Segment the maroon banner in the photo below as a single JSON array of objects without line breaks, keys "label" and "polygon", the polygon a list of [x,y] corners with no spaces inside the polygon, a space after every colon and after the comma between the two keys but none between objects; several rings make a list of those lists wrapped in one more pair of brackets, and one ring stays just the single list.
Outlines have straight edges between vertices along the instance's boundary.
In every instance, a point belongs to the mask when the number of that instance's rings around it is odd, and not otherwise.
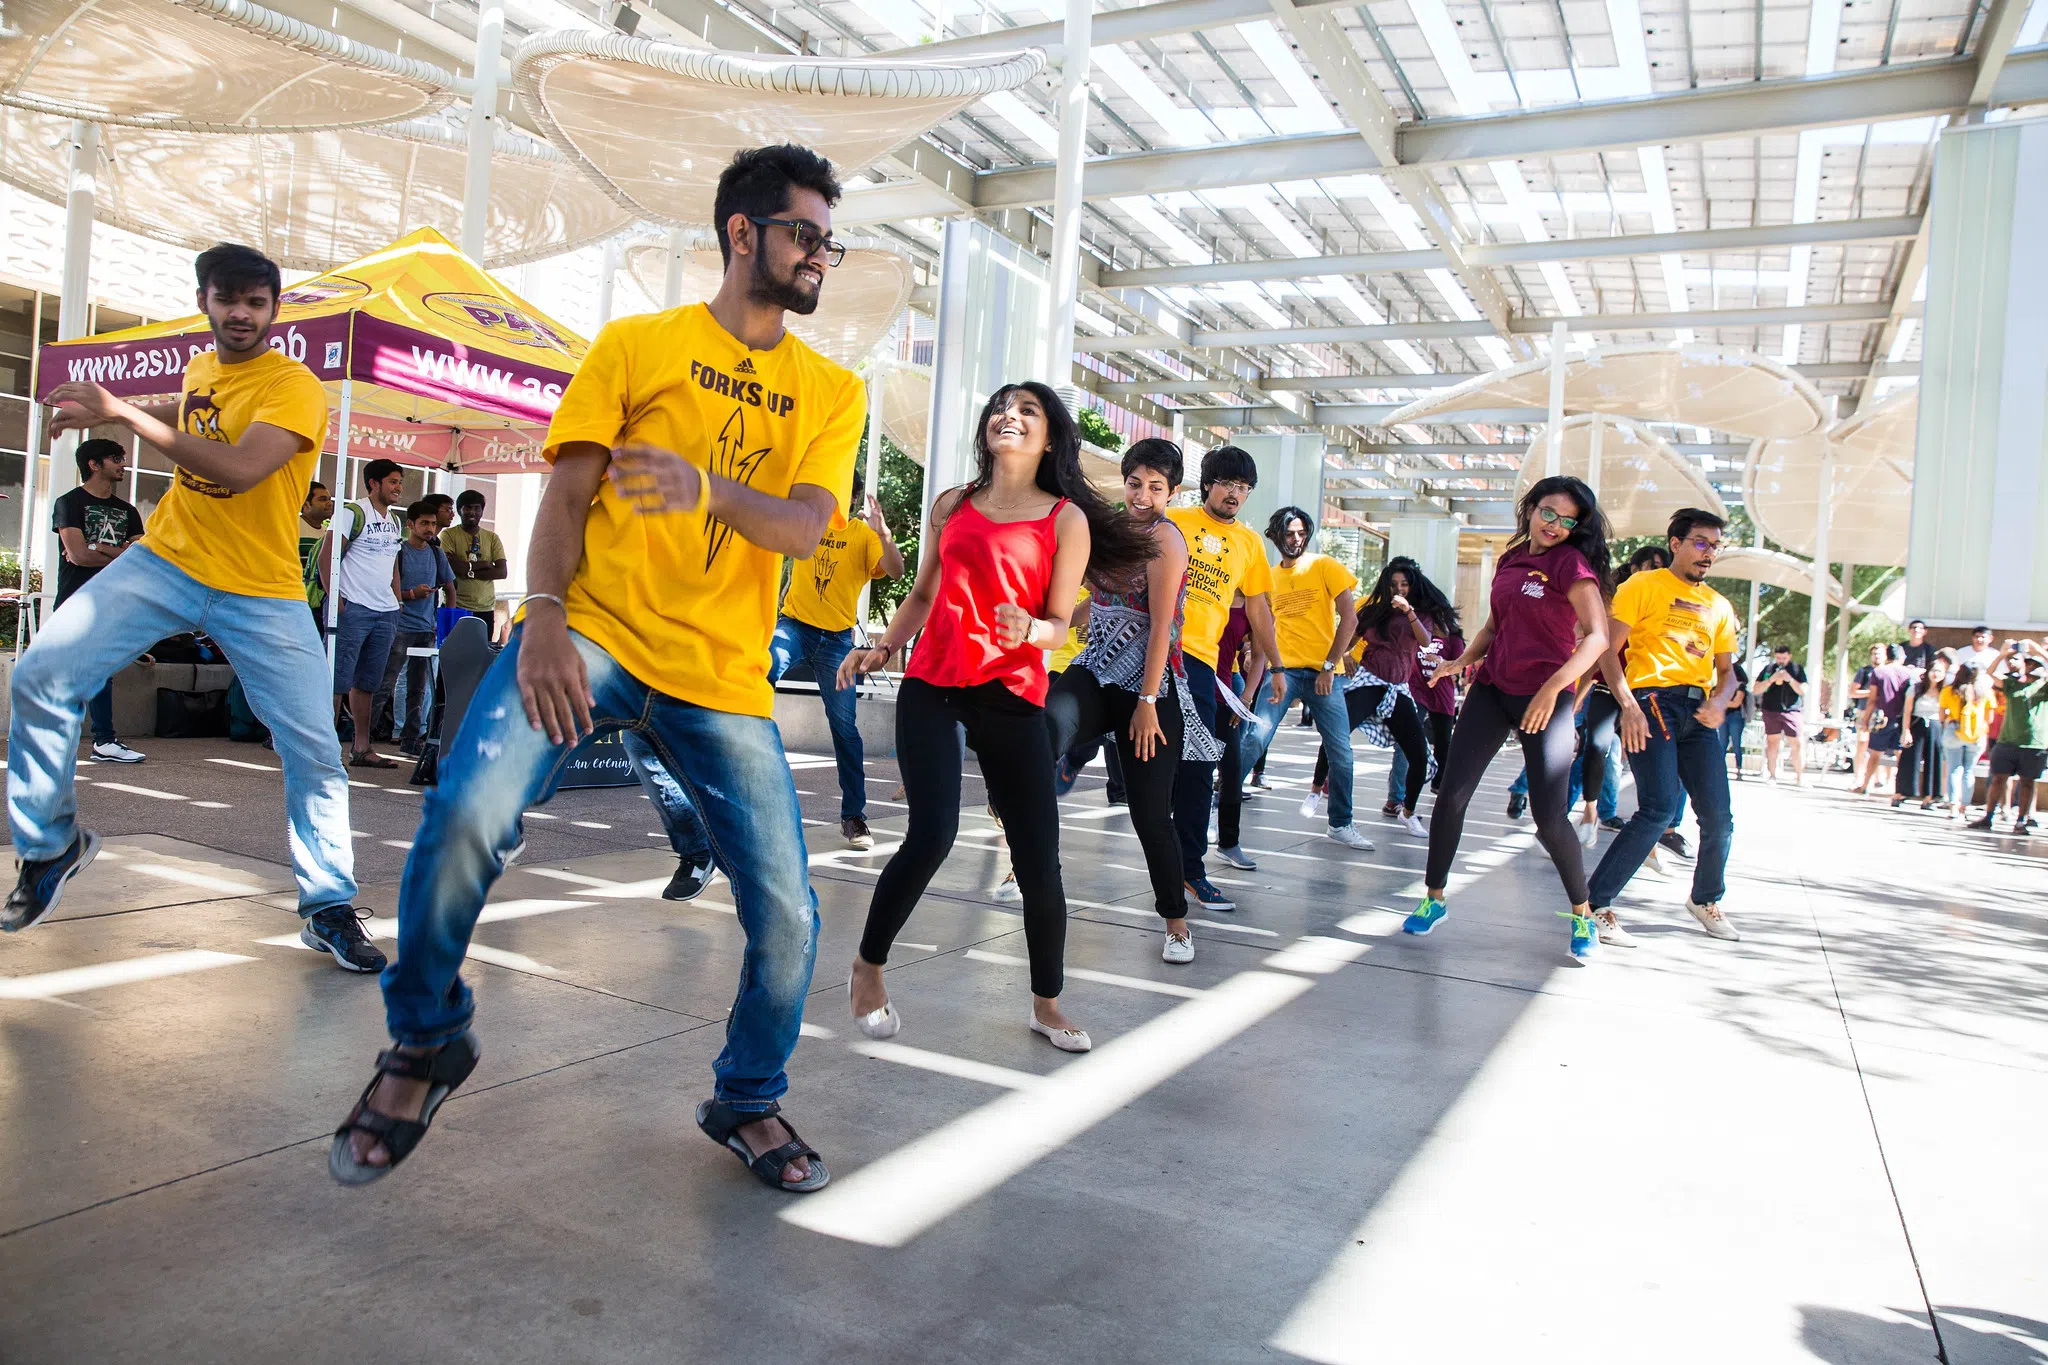
[{"label": "maroon banner", "polygon": [[451,468],[463,474],[507,474],[545,472],[550,465],[540,456],[546,434],[546,427],[498,429],[473,429],[462,431],[456,445]]},{"label": "maroon banner", "polygon": [[350,375],[399,392],[476,409],[543,427],[550,420],[570,373],[521,361],[365,315],[357,315]]},{"label": "maroon banner", "polygon": [[[36,397],[39,401],[60,384],[84,381],[98,383],[119,398],[148,398],[180,393],[184,369],[192,359],[214,348],[211,332],[203,327],[181,333],[112,343],[74,342],[48,344],[41,347]],[[272,347],[306,364],[320,379],[337,381],[345,377],[349,315],[339,314],[274,326],[267,340]]]},{"label": "maroon banner", "polygon": [[[448,468],[456,434],[450,428],[373,415],[351,415],[348,455],[356,459],[389,458],[401,464],[421,468],[439,469]],[[330,411],[324,454],[339,454],[340,417],[338,411]]]}]

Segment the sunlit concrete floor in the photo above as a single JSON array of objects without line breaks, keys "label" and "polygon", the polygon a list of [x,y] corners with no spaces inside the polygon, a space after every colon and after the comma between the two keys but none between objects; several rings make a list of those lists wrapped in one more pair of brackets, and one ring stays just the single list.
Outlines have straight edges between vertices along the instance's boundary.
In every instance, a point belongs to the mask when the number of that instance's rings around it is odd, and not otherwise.
[{"label": "sunlit concrete floor", "polygon": [[[836,1172],[830,1190],[802,1200],[763,1188],[692,1126],[733,990],[740,936],[724,882],[687,907],[657,899],[672,863],[636,788],[564,794],[533,824],[534,852],[496,888],[471,964],[484,1062],[401,1172],[362,1191],[329,1181],[324,1150],[384,1038],[376,986],[296,947],[275,760],[244,745],[158,742],[141,768],[84,767],[81,805],[109,845],[48,925],[0,941],[0,1361],[150,1361],[1919,1361],[1960,1362],[2048,1359],[2048,1191],[2038,1154],[2048,1113],[2047,842],[1981,836],[1821,790],[1738,786],[1733,945],[1706,939],[1683,911],[1684,876],[1644,873],[1622,904],[1643,945],[1572,966],[1557,879],[1527,826],[1504,818],[1505,755],[1477,800],[1446,923],[1424,940],[1397,931],[1418,889],[1424,846],[1379,818],[1387,758],[1361,748],[1359,798],[1377,853],[1344,850],[1298,813],[1313,740],[1288,727],[1245,821],[1259,871],[1228,874],[1239,912],[1198,916],[1194,965],[1165,966],[1136,842],[1091,775],[1063,807],[1063,858],[1071,907],[1067,1007],[1098,1047],[1071,1059],[1030,1034],[1020,918],[984,894],[1000,875],[996,836],[971,781],[961,845],[905,931],[889,980],[907,1027],[891,1047],[864,1043],[849,1025],[843,984],[876,872],[904,825],[890,764],[870,764],[875,854],[840,847],[830,756],[795,756],[825,932],[787,1113]],[[352,794],[365,904],[389,918],[419,798],[393,773]]]}]

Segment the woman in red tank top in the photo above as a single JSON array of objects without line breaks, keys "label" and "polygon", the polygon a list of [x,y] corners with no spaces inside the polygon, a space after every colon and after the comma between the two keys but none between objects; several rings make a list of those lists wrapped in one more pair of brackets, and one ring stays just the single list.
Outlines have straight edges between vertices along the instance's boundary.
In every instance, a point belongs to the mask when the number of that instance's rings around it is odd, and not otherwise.
[{"label": "woman in red tank top", "polygon": [[877,668],[921,630],[897,702],[897,759],[910,812],[905,838],[878,881],[848,988],[856,1024],[868,1037],[889,1038],[901,1029],[881,974],[893,941],[954,844],[959,825],[965,740],[978,757],[990,805],[1002,820],[1023,904],[1033,1000],[1031,1028],[1065,1051],[1087,1051],[1091,1043],[1060,1009],[1067,910],[1060,876],[1052,752],[1042,710],[1048,687],[1046,652],[1063,641],[1092,552],[1098,570],[1130,572],[1153,553],[1151,543],[1094,492],[1079,469],[1079,432],[1061,400],[1043,384],[1003,386],[987,401],[976,430],[976,479],[937,498],[913,588],[879,642],[848,654],[838,673],[840,687]]}]

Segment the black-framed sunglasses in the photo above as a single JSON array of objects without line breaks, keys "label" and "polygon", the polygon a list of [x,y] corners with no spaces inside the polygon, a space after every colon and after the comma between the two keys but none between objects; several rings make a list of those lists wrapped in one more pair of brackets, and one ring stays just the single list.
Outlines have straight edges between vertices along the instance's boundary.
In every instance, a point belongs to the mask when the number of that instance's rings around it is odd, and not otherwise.
[{"label": "black-framed sunglasses", "polygon": [[808,221],[748,215],[749,221],[761,227],[786,227],[792,230],[793,239],[806,258],[825,252],[828,266],[835,268],[840,265],[846,252],[845,246]]},{"label": "black-framed sunglasses", "polygon": [[1567,531],[1575,530],[1579,522],[1578,518],[1560,514],[1546,506],[1539,506],[1535,510],[1538,517],[1546,524],[1562,526]]}]

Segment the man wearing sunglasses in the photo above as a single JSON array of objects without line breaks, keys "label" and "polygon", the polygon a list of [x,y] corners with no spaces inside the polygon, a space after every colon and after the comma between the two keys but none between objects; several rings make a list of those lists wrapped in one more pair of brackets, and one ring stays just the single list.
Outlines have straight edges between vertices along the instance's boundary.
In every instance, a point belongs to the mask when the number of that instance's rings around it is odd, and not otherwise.
[{"label": "man wearing sunglasses", "polygon": [[862,381],[784,330],[785,312],[811,313],[835,252],[828,225],[840,189],[828,161],[805,148],[785,145],[743,150],[722,173],[711,209],[726,271],[710,301],[614,321],[599,333],[555,412],[543,451],[554,467],[531,538],[525,610],[474,697],[428,797],[398,898],[399,963],[383,977],[388,1024],[398,1046],[379,1057],[378,1075],[330,1144],[330,1171],[345,1184],[367,1183],[400,1163],[423,1137],[440,1101],[474,1068],[473,999],[457,973],[486,896],[517,842],[521,812],[550,794],[567,755],[585,735],[622,729],[645,741],[690,799],[731,882],[746,947],[710,1098],[697,1107],[698,1126],[772,1188],[803,1193],[825,1185],[827,1167],[778,1114],[813,969],[818,925],[796,792],[773,718],[770,655],[783,557],[806,561],[843,514],[866,410]]},{"label": "man wearing sunglasses", "polygon": [[1692,799],[1701,834],[1687,908],[1712,937],[1733,940],[1740,936],[1720,909],[1732,831],[1730,793],[1721,728],[1738,681],[1733,666],[1737,637],[1735,615],[1727,599],[1704,583],[1721,548],[1725,519],[1699,508],[1678,510],[1668,525],[1669,568],[1637,572],[1617,589],[1610,610],[1609,648],[1599,665],[1620,708],[1620,731],[1637,784],[1638,807],[1589,879],[1589,898],[1603,943],[1632,947],[1632,939],[1616,920],[1611,905],[1676,818],[1681,791]]}]

